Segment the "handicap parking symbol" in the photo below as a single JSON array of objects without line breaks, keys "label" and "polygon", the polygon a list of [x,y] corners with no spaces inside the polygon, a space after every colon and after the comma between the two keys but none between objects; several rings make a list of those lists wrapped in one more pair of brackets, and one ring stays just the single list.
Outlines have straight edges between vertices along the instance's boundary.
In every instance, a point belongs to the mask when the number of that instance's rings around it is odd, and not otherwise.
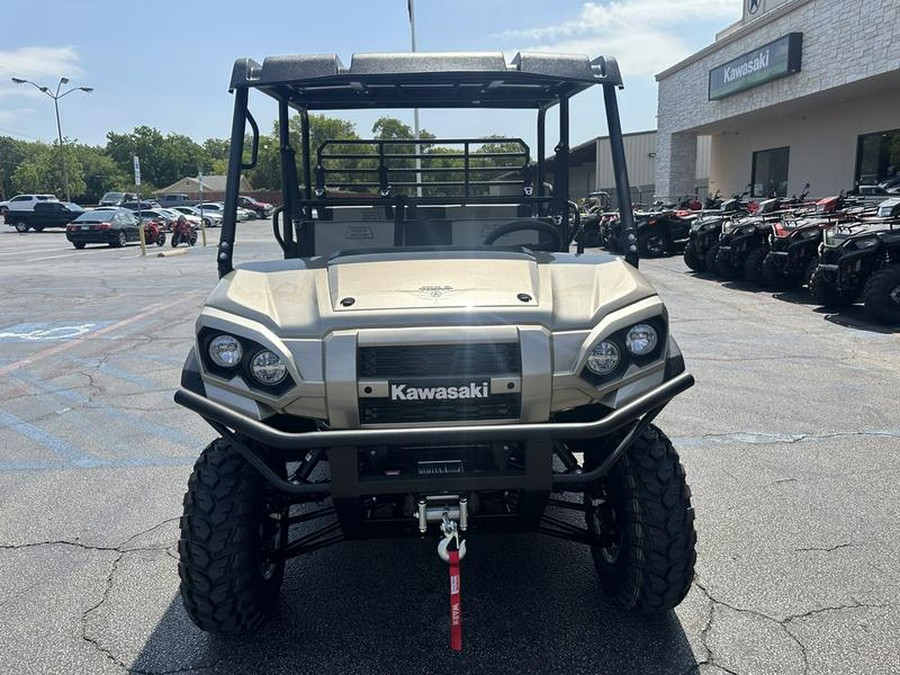
[{"label": "handicap parking symbol", "polygon": [[92,322],[88,323],[66,322],[56,322],[52,323],[20,323],[0,330],[0,342],[46,342],[72,340],[81,337],[109,324],[109,322]]}]

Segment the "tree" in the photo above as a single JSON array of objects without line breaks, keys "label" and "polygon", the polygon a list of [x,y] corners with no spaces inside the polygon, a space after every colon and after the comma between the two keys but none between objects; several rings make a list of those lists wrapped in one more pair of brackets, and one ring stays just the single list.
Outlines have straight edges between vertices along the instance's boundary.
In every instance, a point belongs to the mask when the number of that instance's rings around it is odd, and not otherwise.
[{"label": "tree", "polygon": [[[51,145],[37,143],[27,158],[18,165],[12,175],[12,186],[15,192],[41,192],[65,195],[65,183],[62,168],[62,164],[58,142]],[[71,146],[64,144],[63,151],[70,194],[76,195],[81,194],[85,189],[84,175],[82,167]]]},{"label": "tree", "polygon": [[140,158],[142,178],[148,184],[163,187],[171,184],[185,176],[195,176],[199,170],[211,164],[203,147],[186,136],[178,134],[169,134],[165,136],[155,128],[144,126],[136,127],[131,134],[108,133],[106,151],[122,171],[131,173],[134,154]]},{"label": "tree", "polygon": [[103,148],[84,145],[73,145],[72,150],[83,171],[85,190],[79,194],[72,193],[75,201],[81,203],[97,203],[106,192],[111,190],[128,191],[133,189],[133,172],[123,172],[113,159],[104,152]]},{"label": "tree", "polygon": [[27,159],[41,144],[14,139],[10,137],[0,137],[0,200],[5,200],[14,196],[16,192],[13,182],[12,176],[21,163]]}]

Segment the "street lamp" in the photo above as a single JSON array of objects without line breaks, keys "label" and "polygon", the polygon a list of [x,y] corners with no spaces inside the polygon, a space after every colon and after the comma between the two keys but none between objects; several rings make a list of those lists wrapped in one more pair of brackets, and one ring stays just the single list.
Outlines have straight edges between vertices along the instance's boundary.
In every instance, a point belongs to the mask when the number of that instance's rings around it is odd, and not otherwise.
[{"label": "street lamp", "polygon": [[94,89],[91,87],[73,87],[60,94],[61,87],[69,83],[69,79],[65,77],[61,77],[56,88],[55,93],[52,93],[48,87],[39,85],[27,79],[12,77],[12,81],[17,84],[30,84],[46,95],[54,100],[60,152],[62,167],[64,187],[66,194],[66,200],[71,201],[67,175],[67,170],[63,145],[63,139],[61,128],[59,109],[59,99],[75,91],[81,91],[89,93]]}]

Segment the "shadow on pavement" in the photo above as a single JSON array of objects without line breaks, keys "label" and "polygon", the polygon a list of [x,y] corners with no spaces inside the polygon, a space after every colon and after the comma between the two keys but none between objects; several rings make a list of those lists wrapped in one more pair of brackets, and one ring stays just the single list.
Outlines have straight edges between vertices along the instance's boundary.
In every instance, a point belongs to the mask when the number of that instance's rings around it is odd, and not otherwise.
[{"label": "shadow on pavement", "polygon": [[235,640],[205,635],[192,625],[176,594],[137,656],[117,655],[138,672],[160,672],[208,667],[215,673],[283,672],[334,673],[686,673],[697,664],[676,613],[650,619],[630,616],[611,607],[602,597],[587,548],[528,535],[509,535],[489,538],[469,537],[468,554],[462,565],[464,653],[456,656],[448,649],[448,570],[435,554],[436,539],[350,542],[294,560],[288,566],[277,615],[256,635]]}]

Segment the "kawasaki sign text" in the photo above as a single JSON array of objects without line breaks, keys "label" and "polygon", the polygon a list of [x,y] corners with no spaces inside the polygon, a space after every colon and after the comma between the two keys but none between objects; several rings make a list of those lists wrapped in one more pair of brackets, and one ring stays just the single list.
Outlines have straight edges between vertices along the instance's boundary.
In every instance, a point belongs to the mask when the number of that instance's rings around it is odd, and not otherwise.
[{"label": "kawasaki sign text", "polygon": [[405,384],[390,384],[390,400],[397,401],[442,400],[471,399],[477,399],[488,398],[490,394],[489,382],[471,382],[465,385],[457,386],[412,386]]},{"label": "kawasaki sign text", "polygon": [[752,52],[747,53],[709,71],[709,100],[718,100],[745,90],[800,71],[801,65],[802,33],[790,33]]}]

